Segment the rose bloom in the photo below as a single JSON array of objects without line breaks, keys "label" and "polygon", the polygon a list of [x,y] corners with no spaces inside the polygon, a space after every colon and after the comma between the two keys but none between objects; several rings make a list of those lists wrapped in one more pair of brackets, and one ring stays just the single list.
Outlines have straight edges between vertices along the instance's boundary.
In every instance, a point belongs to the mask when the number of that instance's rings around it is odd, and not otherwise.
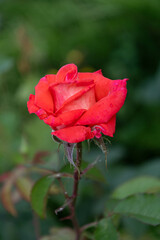
[{"label": "rose bloom", "polygon": [[124,103],[127,94],[126,83],[127,79],[119,80],[111,80],[103,76],[101,70],[93,73],[78,73],[77,66],[73,64],[67,64],[61,68],[56,74],[50,74],[40,79],[39,83],[35,86],[35,95],[31,94],[27,103],[29,113],[34,113],[42,120],[52,128],[52,134],[62,140],[71,143],[75,143],[94,138],[100,138],[102,133],[105,135],[112,137],[115,131],[116,119],[116,113],[120,110]]}]

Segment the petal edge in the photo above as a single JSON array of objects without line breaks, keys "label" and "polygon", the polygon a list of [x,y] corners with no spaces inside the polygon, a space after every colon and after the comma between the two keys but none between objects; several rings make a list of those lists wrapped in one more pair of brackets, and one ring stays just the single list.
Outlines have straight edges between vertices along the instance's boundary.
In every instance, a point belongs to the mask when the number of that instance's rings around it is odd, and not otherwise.
[{"label": "petal edge", "polygon": [[53,135],[59,138],[64,141],[71,143],[76,143],[81,142],[85,140],[90,139],[94,137],[94,133],[90,131],[92,130],[91,129],[90,127],[78,126],[75,126],[71,127],[65,128],[52,132],[52,136]]}]

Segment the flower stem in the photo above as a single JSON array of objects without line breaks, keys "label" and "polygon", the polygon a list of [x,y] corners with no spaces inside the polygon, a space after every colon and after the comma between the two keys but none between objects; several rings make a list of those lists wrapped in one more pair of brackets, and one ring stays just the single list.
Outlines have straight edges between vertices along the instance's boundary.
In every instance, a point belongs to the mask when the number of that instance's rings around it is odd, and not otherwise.
[{"label": "flower stem", "polygon": [[61,219],[61,220],[65,220],[70,219],[72,222],[75,232],[76,236],[75,240],[80,240],[80,237],[82,232],[79,225],[76,215],[76,212],[75,207],[78,194],[78,188],[79,182],[81,175],[80,169],[82,156],[82,143],[77,143],[76,148],[76,153],[77,151],[76,157],[76,161],[75,165],[76,165],[74,172],[73,179],[73,191],[71,196],[69,196],[65,189],[61,179],[61,175],[58,179],[57,177],[58,180],[63,193],[66,200],[66,203],[55,211],[56,213],[56,214],[62,210],[67,206],[69,207],[70,211],[70,215]]},{"label": "flower stem", "polygon": [[73,200],[70,205],[71,215],[72,224],[73,224],[76,233],[76,237],[75,240],[80,240],[81,231],[79,225],[76,215],[75,206],[77,198],[78,192],[78,188],[80,177],[79,168],[80,170],[82,155],[82,143],[77,143],[77,149],[76,166],[78,168],[75,168],[74,175],[74,180],[73,191],[72,196]]}]

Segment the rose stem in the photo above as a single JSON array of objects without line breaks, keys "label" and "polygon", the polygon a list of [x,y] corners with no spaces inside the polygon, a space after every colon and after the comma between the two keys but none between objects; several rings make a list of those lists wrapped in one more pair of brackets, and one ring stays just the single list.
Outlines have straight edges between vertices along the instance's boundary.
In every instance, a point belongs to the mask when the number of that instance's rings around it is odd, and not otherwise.
[{"label": "rose stem", "polygon": [[74,174],[74,178],[73,191],[72,196],[73,200],[71,204],[70,203],[71,214],[71,218],[76,234],[76,239],[74,240],[80,240],[80,235],[81,233],[77,218],[76,216],[75,207],[76,202],[78,193],[78,187],[80,178],[80,174],[79,171],[81,163],[82,155],[82,143],[80,142],[81,143],[77,143],[77,147],[76,152],[77,152],[76,163],[77,168],[75,168]]},{"label": "rose stem", "polygon": [[82,156],[82,143],[77,143],[76,149],[77,151],[76,164],[75,162],[77,169],[76,167],[74,173],[73,177],[74,181],[73,186],[73,192],[71,197],[69,196],[65,189],[61,180],[61,178],[57,178],[64,194],[66,200],[72,200],[70,204],[68,205],[70,210],[70,216],[62,218],[61,219],[61,220],[65,220],[70,219],[72,222],[73,226],[75,230],[76,235],[76,239],[74,240],[80,240],[80,236],[82,231],[81,230],[79,226],[78,221],[76,215],[75,206],[78,193],[78,188],[80,177],[80,168]]}]

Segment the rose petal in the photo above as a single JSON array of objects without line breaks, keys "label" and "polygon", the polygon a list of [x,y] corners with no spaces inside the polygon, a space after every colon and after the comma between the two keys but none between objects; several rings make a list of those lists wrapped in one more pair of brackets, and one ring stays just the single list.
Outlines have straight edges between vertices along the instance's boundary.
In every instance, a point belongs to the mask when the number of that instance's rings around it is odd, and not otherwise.
[{"label": "rose petal", "polygon": [[[68,107],[68,104],[73,103],[73,106],[67,109],[68,110],[83,109],[87,109],[95,103],[95,95],[93,87],[94,87],[94,84],[92,80],[87,80],[87,83],[84,84],[82,81],[82,83],[64,84],[60,84],[49,87],[52,93],[55,105],[55,109],[56,113],[58,112],[62,112],[66,106],[67,105]],[[84,93],[86,99],[80,102],[78,106],[77,107],[76,100],[77,99],[84,95]],[[90,89],[92,89],[92,91],[90,91],[89,95],[86,95],[85,93],[89,92]],[[89,100],[87,96],[91,96],[89,98]],[[75,105],[74,103],[75,100]]]},{"label": "rose petal", "polygon": [[102,74],[101,70],[99,70],[93,73],[78,73],[78,74],[79,81],[82,81],[86,79],[87,78],[94,79],[95,85],[95,90],[96,100],[98,101],[102,98],[108,95],[108,94],[110,90],[110,86],[112,82],[113,81],[109,79],[104,77]]},{"label": "rose petal", "polygon": [[96,125],[93,127],[95,136],[98,138],[101,137],[100,131],[101,132],[105,135],[112,137],[113,137],[114,132],[115,134],[116,119],[116,115],[114,115],[108,122],[107,124],[102,124]]},{"label": "rose petal", "polygon": [[48,115],[45,110],[41,109],[40,108],[36,106],[34,102],[35,102],[35,95],[31,94],[30,93],[29,100],[27,103],[28,110],[30,114],[33,113],[34,113],[42,120],[47,117],[48,117]]},{"label": "rose petal", "polygon": [[53,113],[54,109],[53,99],[51,93],[49,89],[50,81],[51,83],[51,77],[53,82],[55,81],[55,75],[50,75],[50,77],[47,76],[42,78],[36,86],[35,89],[35,104],[46,111],[50,113]]},{"label": "rose petal", "polygon": [[68,111],[75,110],[81,108],[87,110],[96,103],[95,98],[94,84],[91,85],[87,87],[86,87],[79,92],[68,99],[67,100],[62,106],[56,113],[60,113]]},{"label": "rose petal", "polygon": [[95,81],[95,79],[99,77],[100,74],[95,72],[96,73],[85,72],[87,73],[80,72],[79,74],[78,72],[77,80],[78,78],[78,82],[85,82],[87,78],[88,79],[91,79]]},{"label": "rose petal", "polygon": [[60,83],[62,84],[54,85],[50,86],[50,90],[52,94],[54,101],[55,107],[55,111],[56,111],[62,107],[65,102],[66,101],[71,97],[75,95],[75,94],[79,92],[83,89],[84,89],[84,86],[78,86],[78,88],[76,84],[68,84]]},{"label": "rose petal", "polygon": [[107,123],[120,109],[123,105],[126,97],[127,92],[126,85],[126,79],[123,81],[118,81],[117,79],[116,83],[115,88],[113,87],[111,92],[105,97],[103,98],[95,104],[86,112],[83,115],[78,121],[76,124],[77,125],[94,125],[103,123]]},{"label": "rose petal", "polygon": [[91,128],[90,127],[78,126],[75,126],[71,127],[65,128],[52,132],[52,135],[56,136],[62,140],[70,143],[74,143],[81,142],[85,140],[90,139],[94,137],[94,133],[91,132]]},{"label": "rose petal", "polygon": [[126,81],[129,79],[117,80],[111,80],[102,76],[100,76],[100,77],[96,79],[95,85],[96,99],[98,101],[104,97],[106,97],[110,92],[115,91],[119,88],[121,87],[119,86],[126,87]]},{"label": "rose petal", "polygon": [[60,118],[62,122],[62,124],[64,124],[66,126],[72,124],[73,126],[74,122],[76,122],[86,110],[84,109],[76,109],[78,110],[74,110],[66,112],[65,112],[59,115],[58,118]]},{"label": "rose petal", "polygon": [[46,123],[46,124],[52,126],[50,127],[54,128],[62,124],[61,119],[57,117],[52,116],[54,115],[50,115],[46,118],[42,120]]},{"label": "rose petal", "polygon": [[113,80],[111,80],[99,74],[99,76],[100,77],[96,78],[95,84],[96,100],[98,101],[103,98],[107,96],[110,91]]},{"label": "rose petal", "polygon": [[75,64],[68,64],[66,65],[62,67],[61,67],[56,76],[56,82],[62,83],[65,82],[74,82],[76,78],[78,72],[77,67]]},{"label": "rose petal", "polygon": [[47,79],[48,85],[50,85],[56,83],[56,75],[54,74],[47,74],[46,76],[45,74],[46,81]]},{"label": "rose petal", "polygon": [[44,118],[48,117],[48,114],[42,109],[40,109],[36,112],[35,113],[40,119],[41,120],[46,119]]},{"label": "rose petal", "polygon": [[28,110],[30,114],[33,113],[37,112],[39,109],[40,108],[35,105],[35,95],[31,94],[30,93],[29,100],[27,103]]},{"label": "rose petal", "polygon": [[103,75],[102,72],[102,70],[100,69],[94,72],[95,73],[99,73],[97,74]]},{"label": "rose petal", "polygon": [[[118,80],[112,80],[107,78],[102,75],[102,71],[100,70],[97,71],[93,73],[78,73],[78,81],[85,81],[85,79],[94,79],[95,87],[96,100],[98,101],[104,97],[105,97],[113,90],[118,86],[115,85],[121,85],[119,84],[125,85],[128,79]],[[121,82],[123,83],[120,83]]]},{"label": "rose petal", "polygon": [[61,127],[63,126],[64,127],[72,124],[73,125],[80,117],[85,111],[85,109],[78,109],[76,110],[75,110],[67,112],[61,114],[57,117],[55,117],[51,115],[44,119],[44,122],[52,127],[52,128]]}]

